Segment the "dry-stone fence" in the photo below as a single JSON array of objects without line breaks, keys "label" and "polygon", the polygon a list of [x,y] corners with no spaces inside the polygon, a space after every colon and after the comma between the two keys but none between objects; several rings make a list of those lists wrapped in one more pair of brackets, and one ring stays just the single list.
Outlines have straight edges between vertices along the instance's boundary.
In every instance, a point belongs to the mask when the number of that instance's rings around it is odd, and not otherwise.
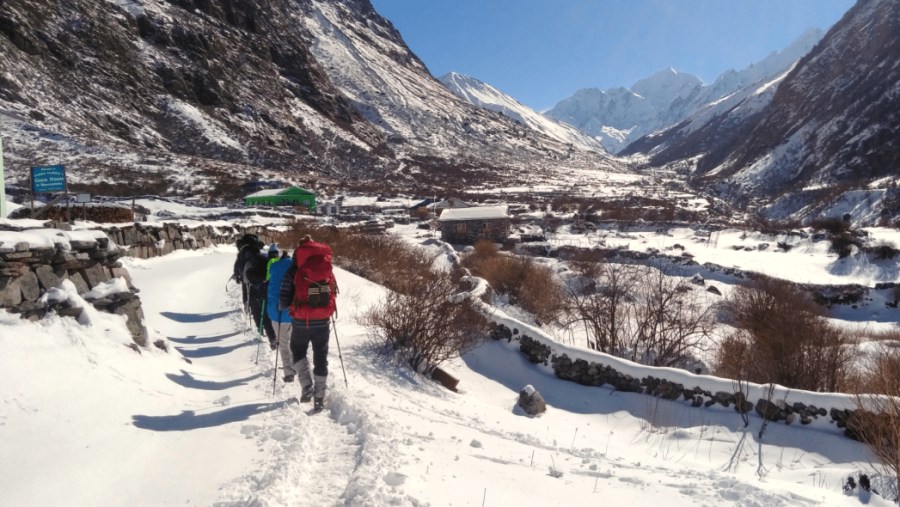
[{"label": "dry-stone fence", "polygon": [[[219,244],[233,244],[238,236],[248,232],[256,234],[264,241],[271,241],[271,235],[263,227],[213,226],[186,227],[178,224],[147,225],[137,224],[94,231],[67,231],[53,228],[31,229],[5,225],[0,242],[0,308],[30,320],[37,320],[52,312],[61,315],[77,317],[83,310],[72,306],[71,301],[40,298],[49,289],[59,287],[63,280],[70,280],[82,296],[98,310],[125,316],[135,344],[146,347],[148,338],[137,288],[132,285],[130,275],[119,260],[124,256],[148,258],[167,254],[179,249],[197,249]],[[91,290],[115,278],[124,278],[130,290],[95,298],[88,296]]]},{"label": "dry-stone fence", "polygon": [[711,407],[715,405],[733,408],[736,412],[745,413],[754,411],[761,417],[770,421],[781,421],[788,425],[797,422],[804,426],[821,417],[827,417],[850,438],[859,439],[848,423],[853,416],[855,410],[843,407],[825,407],[799,402],[785,403],[781,400],[761,398],[754,400],[746,399],[744,393],[731,391],[711,391],[695,385],[687,385],[651,375],[636,377],[607,365],[578,358],[573,359],[566,354],[554,351],[551,346],[514,328],[495,322],[491,326],[491,339],[518,343],[518,349],[530,363],[548,365],[558,378],[589,386],[610,386],[619,391],[642,394],[675,401],[682,400],[694,407]]}]

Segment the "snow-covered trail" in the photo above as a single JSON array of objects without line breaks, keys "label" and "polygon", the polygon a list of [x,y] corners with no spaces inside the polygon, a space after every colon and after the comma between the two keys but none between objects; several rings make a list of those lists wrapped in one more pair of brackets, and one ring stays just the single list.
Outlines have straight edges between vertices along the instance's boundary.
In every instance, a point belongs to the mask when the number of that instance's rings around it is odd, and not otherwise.
[{"label": "snow-covered trail", "polygon": [[[135,285],[141,288],[146,320],[149,326],[163,333],[184,357],[190,359],[179,377],[170,377],[186,390],[179,398],[185,404],[180,414],[147,416],[135,418],[135,425],[144,430],[185,432],[191,440],[206,432],[224,433],[221,437],[226,442],[236,438],[242,444],[229,448],[210,446],[223,455],[236,454],[245,465],[240,474],[219,476],[221,487],[217,505],[248,505],[263,499],[277,505],[333,505],[339,503],[354,469],[357,446],[352,435],[329,417],[329,413],[308,415],[309,406],[283,401],[300,393],[298,384],[283,385],[280,372],[274,379],[274,355],[265,342],[258,347],[257,332],[241,312],[240,287],[233,283],[226,284],[235,255],[228,249],[218,249],[205,255],[166,259],[159,270],[152,261],[131,267]],[[170,459],[178,462],[183,458],[173,449]]]},{"label": "snow-covered trail", "polygon": [[[309,406],[284,401],[299,394],[299,385],[283,385],[279,375],[273,395],[274,355],[264,344],[256,363],[256,335],[242,315],[238,285],[226,285],[236,251],[231,246],[174,254],[148,261],[124,260],[140,292],[151,340],[164,339],[170,347],[168,354],[152,346],[134,351],[123,318],[86,308],[82,320],[53,316],[31,323],[0,310],[0,505],[67,505],[80,506],[158,505],[272,506],[585,505],[599,502],[684,506],[892,505],[878,497],[844,496],[840,489],[842,478],[866,469],[868,453],[858,444],[834,432],[779,424],[769,426],[762,441],[755,437],[761,419],[751,415],[751,427],[745,430],[733,409],[695,410],[684,404],[563,381],[529,362],[507,342],[490,342],[446,365],[461,380],[458,394],[407,370],[376,361],[358,316],[383,298],[386,290],[343,270],[335,270],[340,288],[338,334],[331,339],[329,389],[324,413],[308,415]],[[515,407],[518,390],[527,383],[540,389],[549,407],[541,417],[525,417]],[[349,388],[345,385],[337,350],[339,337]]]}]

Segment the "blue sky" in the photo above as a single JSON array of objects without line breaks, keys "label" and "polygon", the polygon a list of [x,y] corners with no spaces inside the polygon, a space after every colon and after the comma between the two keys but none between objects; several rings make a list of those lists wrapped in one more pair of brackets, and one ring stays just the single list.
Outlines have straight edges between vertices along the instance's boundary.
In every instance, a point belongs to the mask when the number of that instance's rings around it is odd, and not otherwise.
[{"label": "blue sky", "polygon": [[711,82],[726,69],[741,69],[788,45],[809,28],[829,29],[853,4],[855,0],[371,0],[376,10],[394,24],[414,53],[418,55],[436,77],[455,71],[481,79],[538,111],[548,109],[580,88],[627,86],[669,66]]}]

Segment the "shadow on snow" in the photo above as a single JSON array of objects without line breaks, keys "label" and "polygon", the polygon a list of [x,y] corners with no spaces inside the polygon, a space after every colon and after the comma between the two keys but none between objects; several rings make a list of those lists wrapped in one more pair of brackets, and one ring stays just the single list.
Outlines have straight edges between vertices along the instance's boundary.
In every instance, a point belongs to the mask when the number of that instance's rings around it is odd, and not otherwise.
[{"label": "shadow on snow", "polygon": [[186,349],[182,347],[175,347],[175,349],[185,357],[193,359],[211,357],[229,353],[239,348],[247,346],[251,346],[258,343],[258,339],[253,339],[241,343],[230,346],[213,346],[196,349]]},{"label": "shadow on snow", "polygon": [[222,312],[214,313],[194,313],[164,312],[160,312],[161,315],[179,323],[199,323],[211,321],[217,319],[222,318],[236,311],[235,309]]},{"label": "shadow on snow", "polygon": [[273,403],[257,403],[226,408],[218,411],[204,414],[198,414],[194,411],[186,410],[176,415],[160,416],[138,415],[132,416],[134,427],[155,431],[185,431],[213,427],[246,420],[255,415],[275,410],[283,407],[286,402],[281,401]]},{"label": "shadow on snow", "polygon": [[[541,394],[550,410],[557,409],[579,414],[593,414],[613,417],[624,411],[633,417],[664,426],[672,430],[679,428],[687,429],[714,426],[734,428],[740,419],[739,414],[732,409],[706,408],[694,408],[686,401],[669,401],[642,394],[620,392],[609,386],[585,386],[557,378],[551,373],[527,361],[524,356],[500,342],[490,341],[461,357],[472,371],[507,387],[510,391],[510,409],[514,410],[518,392],[526,385],[533,385]],[[754,430],[749,436],[753,443],[797,449],[822,455],[832,460],[848,459],[864,461],[868,460],[868,451],[847,437],[818,428],[807,428],[771,423],[767,426],[764,438],[760,442]],[[750,418],[752,427],[758,428],[763,419],[753,412]],[[830,445],[822,445],[822,440],[828,440]]]},{"label": "shadow on snow", "polygon": [[185,337],[167,337],[169,341],[181,344],[194,344],[198,345],[212,343],[226,339],[241,334],[241,331],[233,331],[233,332],[216,335],[199,337],[195,335],[189,335]]},{"label": "shadow on snow", "polygon": [[262,377],[262,373],[257,374],[243,378],[222,382],[198,380],[190,373],[182,369],[180,375],[172,374],[166,374],[167,378],[180,385],[187,388],[205,390],[222,390],[245,385],[250,381]]}]

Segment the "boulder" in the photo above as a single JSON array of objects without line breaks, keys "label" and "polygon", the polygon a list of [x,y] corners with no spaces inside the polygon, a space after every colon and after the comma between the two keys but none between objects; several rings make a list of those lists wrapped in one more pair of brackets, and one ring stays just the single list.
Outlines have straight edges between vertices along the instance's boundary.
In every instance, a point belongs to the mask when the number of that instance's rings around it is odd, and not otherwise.
[{"label": "boulder", "polygon": [[757,403],[755,407],[758,414],[765,419],[772,421],[778,421],[784,418],[782,410],[774,403],[766,399],[762,398],[757,401]]},{"label": "boulder", "polygon": [[517,405],[523,409],[527,414],[533,416],[538,415],[546,411],[546,404],[540,393],[530,384],[522,388],[519,394]]}]

